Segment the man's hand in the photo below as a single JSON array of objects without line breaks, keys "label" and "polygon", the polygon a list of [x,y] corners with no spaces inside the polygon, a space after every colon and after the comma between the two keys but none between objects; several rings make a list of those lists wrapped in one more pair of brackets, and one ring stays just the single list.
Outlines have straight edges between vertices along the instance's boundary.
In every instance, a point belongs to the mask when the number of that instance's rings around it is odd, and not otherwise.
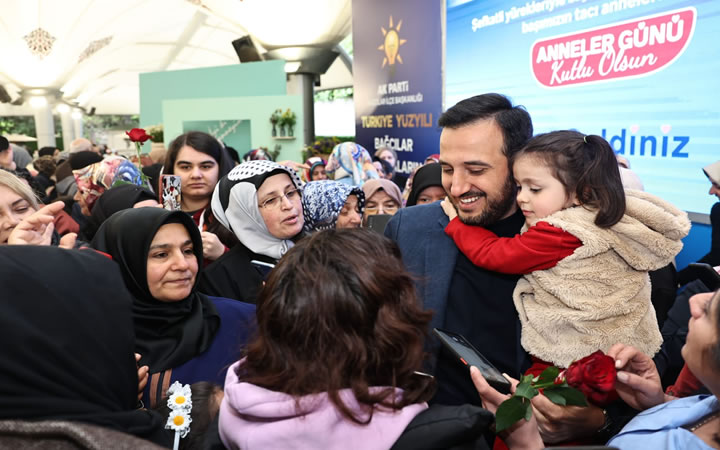
[{"label": "man's hand", "polygon": [[665,401],[665,396],[656,366],[651,358],[633,347],[620,344],[616,344],[608,350],[607,355],[615,359],[618,371],[616,384],[615,388],[622,400],[635,409],[642,410],[655,406]]},{"label": "man's hand", "polygon": [[[510,428],[502,432],[500,436],[510,449],[514,450],[519,449],[539,449],[544,447],[534,415],[528,422],[522,419]],[[470,370],[472,380],[483,402],[483,407],[494,414],[501,403],[511,396],[502,394],[490,386],[477,368],[473,366]],[[515,391],[518,381],[506,376],[511,383],[511,391]]]},{"label": "man's hand", "polygon": [[539,430],[543,440],[546,444],[563,442],[591,435],[600,429],[605,424],[605,416],[600,408],[590,405],[586,407],[570,406],[563,406],[552,403],[545,395],[537,395],[532,400],[533,414],[537,419]]},{"label": "man's hand", "polygon": [[447,197],[440,203],[443,209],[443,210],[450,220],[453,220],[456,216],[457,218],[457,212],[455,208]]},{"label": "man's hand", "polygon": [[53,222],[56,214],[64,208],[64,202],[58,201],[45,206],[21,221],[15,227],[8,238],[8,244],[13,245],[50,245],[54,227]]},{"label": "man's hand", "polygon": [[224,254],[225,247],[219,239],[214,233],[203,231],[201,233],[203,249],[203,258],[210,260],[215,260]]}]

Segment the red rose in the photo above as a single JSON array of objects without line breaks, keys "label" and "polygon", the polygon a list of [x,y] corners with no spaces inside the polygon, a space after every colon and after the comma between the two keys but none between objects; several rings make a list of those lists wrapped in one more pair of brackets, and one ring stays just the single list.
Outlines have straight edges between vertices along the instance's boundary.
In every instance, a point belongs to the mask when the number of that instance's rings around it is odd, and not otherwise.
[{"label": "red rose", "polygon": [[138,142],[143,143],[152,138],[147,134],[145,130],[140,128],[134,128],[126,133],[129,137],[132,142]]},{"label": "red rose", "polygon": [[617,394],[614,388],[616,377],[615,361],[601,351],[597,351],[571,364],[565,372],[565,377],[569,385],[581,391],[591,403],[602,406],[610,403],[617,398]]}]

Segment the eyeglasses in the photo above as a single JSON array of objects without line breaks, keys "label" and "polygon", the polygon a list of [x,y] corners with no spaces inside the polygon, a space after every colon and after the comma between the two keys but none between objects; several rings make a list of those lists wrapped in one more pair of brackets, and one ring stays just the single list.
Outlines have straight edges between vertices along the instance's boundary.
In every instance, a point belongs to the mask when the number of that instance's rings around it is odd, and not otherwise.
[{"label": "eyeglasses", "polygon": [[282,199],[284,198],[291,202],[291,203],[300,199],[301,193],[301,189],[294,189],[278,196],[268,198],[258,206],[261,208],[271,209],[275,209],[279,208],[282,204]]}]

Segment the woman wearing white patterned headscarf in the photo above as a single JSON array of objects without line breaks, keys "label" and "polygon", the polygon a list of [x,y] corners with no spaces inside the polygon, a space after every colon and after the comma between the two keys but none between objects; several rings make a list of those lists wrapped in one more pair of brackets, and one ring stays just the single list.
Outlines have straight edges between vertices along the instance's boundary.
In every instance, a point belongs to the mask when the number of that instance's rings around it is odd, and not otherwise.
[{"label": "woman wearing white patterned headscarf", "polygon": [[301,199],[301,181],[293,170],[271,161],[260,160],[245,162],[237,166],[216,185],[211,201],[212,213],[218,221],[235,234],[240,243],[205,269],[201,280],[200,291],[210,295],[236,299],[253,303],[270,268],[286,253],[303,231],[304,220]]}]

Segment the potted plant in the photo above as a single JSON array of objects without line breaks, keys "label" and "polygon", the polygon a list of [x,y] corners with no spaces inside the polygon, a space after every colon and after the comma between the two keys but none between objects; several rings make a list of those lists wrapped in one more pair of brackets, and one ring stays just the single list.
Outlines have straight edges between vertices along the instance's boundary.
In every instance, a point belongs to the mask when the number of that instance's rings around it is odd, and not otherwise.
[{"label": "potted plant", "polygon": [[270,121],[272,125],[272,136],[274,137],[277,135],[276,126],[280,121],[281,119],[282,112],[280,109],[276,109],[271,115],[270,117]]},{"label": "potted plant", "polygon": [[288,108],[282,115],[282,117],[284,121],[284,125],[288,127],[288,136],[293,136],[293,129],[296,123],[296,114],[293,112]]},{"label": "potted plant", "polygon": [[154,143],[163,143],[164,139],[164,129],[162,124],[156,125],[148,126],[146,130],[147,134],[150,136],[150,140]]}]

